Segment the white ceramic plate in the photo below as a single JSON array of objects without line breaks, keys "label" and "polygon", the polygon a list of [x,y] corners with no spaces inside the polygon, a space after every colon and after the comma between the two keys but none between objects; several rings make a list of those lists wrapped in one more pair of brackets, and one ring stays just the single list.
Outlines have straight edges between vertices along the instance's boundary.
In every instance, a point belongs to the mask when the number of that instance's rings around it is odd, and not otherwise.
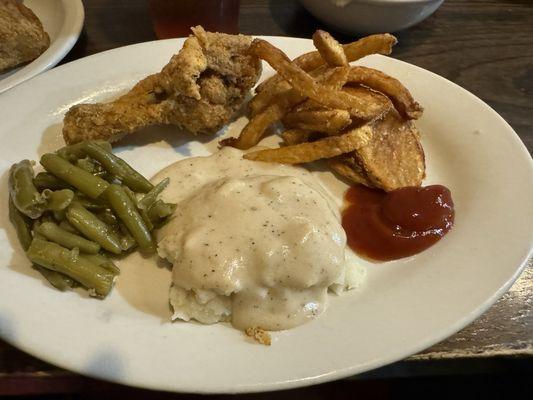
[{"label": "white ceramic plate", "polygon": [[33,11],[42,22],[44,30],[49,34],[51,42],[49,48],[35,60],[25,65],[10,70],[0,74],[0,93],[1,93],[38,74],[55,66],[60,60],[64,58],[74,45],[78,39],[83,25],[84,17],[84,9],[81,0],[25,0],[24,4]]},{"label": "white ceramic plate", "polygon": [[[384,56],[371,56],[362,61],[402,80],[427,110],[419,123],[427,156],[428,176],[426,184],[439,182],[451,188],[456,205],[456,224],[453,230],[435,246],[414,257],[384,264],[366,263],[369,277],[362,291],[332,298],[329,309],[317,320],[289,331],[274,333],[272,347],[257,345],[226,324],[204,326],[193,323],[170,323],[167,296],[170,274],[147,261],[135,267],[130,259],[122,263],[122,274],[111,296],[102,302],[73,292],[62,293],[52,289],[30,269],[8,221],[5,188],[0,211],[0,336],[20,349],[49,362],[86,375],[146,388],[194,392],[239,392],[272,390],[313,384],[356,374],[403,358],[446,338],[478,317],[506,291],[519,274],[531,252],[533,212],[533,170],[531,156],[508,124],[484,103],[456,85],[428,71]],[[0,96],[0,156],[1,189],[6,187],[8,165],[25,158],[36,159],[43,153],[61,147],[61,122],[66,109],[79,102],[109,99],[133,85],[139,79],[160,69],[181,46],[179,39],[139,44],[102,53],[56,68]],[[147,176],[179,158],[210,153],[216,142],[199,142],[172,129],[155,128],[128,138],[116,151]],[[312,49],[310,40],[267,37],[292,57]],[[318,175],[340,195],[344,187],[331,174],[322,172]],[[241,117],[225,134],[234,132],[245,122]]]}]

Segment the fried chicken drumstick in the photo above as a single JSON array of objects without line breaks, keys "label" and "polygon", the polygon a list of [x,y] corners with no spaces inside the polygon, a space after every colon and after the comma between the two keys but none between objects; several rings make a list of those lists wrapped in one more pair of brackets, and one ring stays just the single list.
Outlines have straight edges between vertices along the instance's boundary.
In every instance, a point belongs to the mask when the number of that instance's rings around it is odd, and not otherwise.
[{"label": "fried chicken drumstick", "polygon": [[236,110],[240,107],[249,91],[255,84],[261,74],[261,64],[259,59],[247,52],[252,40],[250,36],[206,32],[201,26],[192,28],[193,34],[186,40],[182,48],[159,73],[151,75],[137,83],[128,93],[110,103],[82,104],[71,107],[64,117],[63,135],[66,142],[70,144],[86,140],[104,139],[111,142],[119,139],[124,135],[153,124],[170,124],[193,133],[213,134],[227,123]]}]

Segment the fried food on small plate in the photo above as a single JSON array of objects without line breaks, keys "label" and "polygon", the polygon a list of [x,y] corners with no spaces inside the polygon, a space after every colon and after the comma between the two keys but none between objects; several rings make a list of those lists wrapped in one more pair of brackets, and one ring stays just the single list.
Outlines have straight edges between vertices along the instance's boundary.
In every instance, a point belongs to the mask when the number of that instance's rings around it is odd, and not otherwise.
[{"label": "fried food on small plate", "polygon": [[217,131],[228,121],[243,102],[246,95],[256,82],[261,72],[260,60],[247,52],[252,39],[248,36],[206,32],[202,27],[194,27],[193,34],[185,42],[182,48],[160,72],[147,77],[135,85],[130,92],[110,103],[74,105],[66,114],[64,120],[63,135],[67,143],[74,143],[86,140],[102,139],[110,141],[114,141],[143,127],[155,124],[170,124],[193,133],[211,134]]},{"label": "fried food on small plate", "polygon": [[41,55],[50,45],[50,39],[48,35],[44,30],[41,22],[37,16],[27,7],[18,1],[12,0],[0,0],[0,72],[4,71],[35,59]]}]

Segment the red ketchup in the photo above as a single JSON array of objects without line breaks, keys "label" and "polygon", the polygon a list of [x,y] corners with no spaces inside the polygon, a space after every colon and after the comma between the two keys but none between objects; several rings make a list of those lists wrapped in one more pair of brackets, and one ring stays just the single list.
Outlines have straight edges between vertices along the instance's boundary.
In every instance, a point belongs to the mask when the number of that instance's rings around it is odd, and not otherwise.
[{"label": "red ketchup", "polygon": [[349,189],[344,197],[348,205],[342,213],[342,225],[347,235],[348,244],[353,250],[362,255],[372,259],[383,261],[393,260],[414,255],[433,245],[447,233],[453,225],[454,219],[454,206],[450,190],[442,185],[433,185],[425,187],[405,187],[387,193],[377,189],[372,189],[362,185],[357,185]]}]

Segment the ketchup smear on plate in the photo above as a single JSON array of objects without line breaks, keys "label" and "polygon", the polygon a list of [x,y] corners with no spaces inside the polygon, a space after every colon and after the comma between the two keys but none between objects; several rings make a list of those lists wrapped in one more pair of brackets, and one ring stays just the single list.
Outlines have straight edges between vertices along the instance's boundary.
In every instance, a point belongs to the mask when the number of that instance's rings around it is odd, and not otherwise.
[{"label": "ketchup smear on plate", "polygon": [[454,219],[454,206],[450,190],[442,185],[433,185],[425,187],[405,187],[387,193],[381,190],[368,188],[362,185],[356,185],[346,192],[345,199],[348,204],[342,214],[342,225],[347,235],[348,244],[353,250],[362,255],[375,260],[386,261],[410,256],[418,253],[433,245],[447,233],[453,225]]}]

